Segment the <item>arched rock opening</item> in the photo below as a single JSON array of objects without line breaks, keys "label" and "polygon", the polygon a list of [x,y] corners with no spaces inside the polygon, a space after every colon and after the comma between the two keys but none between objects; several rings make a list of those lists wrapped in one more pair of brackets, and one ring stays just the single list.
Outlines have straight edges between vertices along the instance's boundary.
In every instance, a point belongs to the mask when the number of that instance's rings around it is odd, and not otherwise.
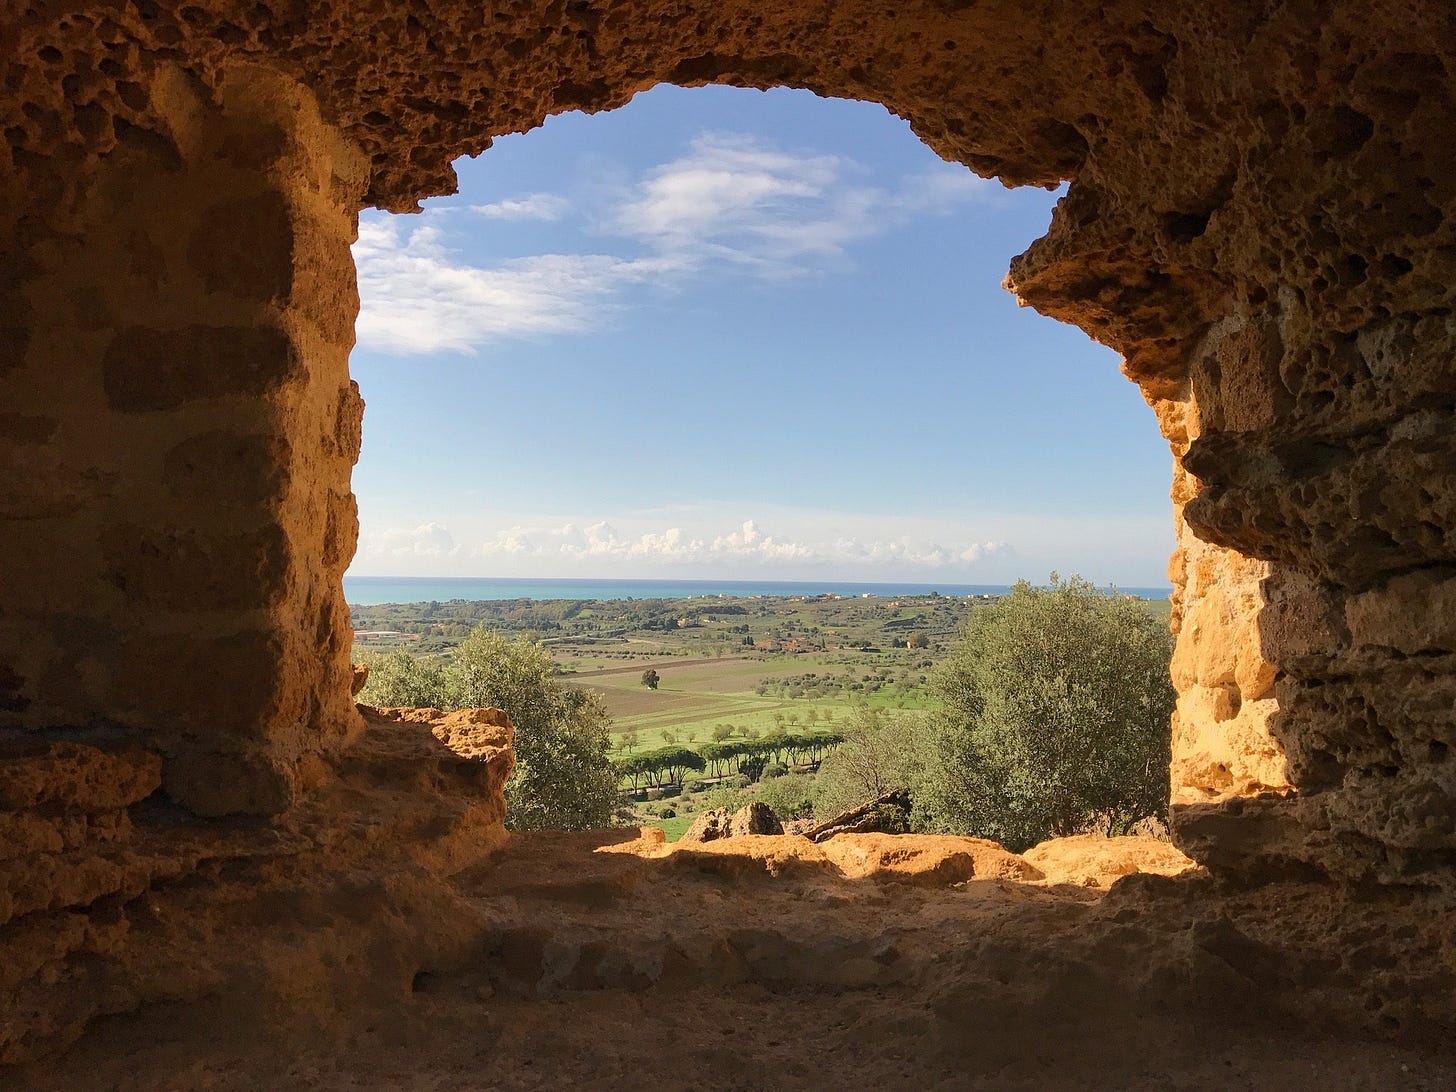
[{"label": "arched rock opening", "polygon": [[1456,280],[1456,147],[1450,140],[1456,29],[1445,4],[1353,1],[1165,6],[1127,0],[1091,7],[911,0],[900,5],[710,2],[456,4],[131,1],[120,5],[19,5],[0,22],[7,156],[0,160],[0,512],[0,724],[23,772],[56,745],[140,748],[133,788],[99,803],[85,793],[5,796],[12,816],[42,798],[116,810],[162,783],[167,798],[200,815],[280,814],[327,776],[325,758],[357,738],[340,579],[357,537],[349,474],[358,449],[361,404],[346,371],[357,299],[348,249],[361,206],[403,210],[452,186],[450,161],[562,109],[606,109],[659,82],[789,86],[885,103],[940,154],[1012,184],[1072,183],[1047,235],[1013,263],[1009,283],[1025,302],[1114,346],[1155,411],[1175,457],[1177,684],[1173,799],[1179,844],[1218,871],[1262,877],[1292,870],[1449,885],[1456,848],[1456,625],[1451,283]]}]

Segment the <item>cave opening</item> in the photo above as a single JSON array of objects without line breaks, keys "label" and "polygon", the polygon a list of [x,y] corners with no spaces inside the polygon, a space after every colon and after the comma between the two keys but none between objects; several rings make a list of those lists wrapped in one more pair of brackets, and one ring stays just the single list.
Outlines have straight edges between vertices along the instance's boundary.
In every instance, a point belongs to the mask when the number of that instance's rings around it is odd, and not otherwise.
[{"label": "cave opening", "polygon": [[[796,91],[662,85],[607,113],[552,115],[542,129],[498,139],[477,159],[458,159],[459,193],[428,201],[419,217],[365,212],[355,250],[362,305],[350,368],[369,407],[354,488],[360,504],[360,549],[344,579],[364,661],[396,648],[447,661],[474,624],[546,638],[559,667],[602,696],[614,718],[612,748],[710,744],[710,735],[769,736],[867,701],[894,718],[926,705],[926,662],[874,663],[829,622],[790,638],[778,627],[740,639],[737,626],[698,622],[667,639],[654,619],[610,650],[582,618],[467,608],[451,600],[858,594],[870,587],[881,600],[937,590],[977,598],[1060,570],[1159,601],[1173,536],[1165,501],[1168,449],[1136,388],[1114,375],[1117,354],[1021,306],[1002,284],[1010,256],[1042,232],[1066,187],[1009,189],[938,157],[882,106]],[[794,649],[794,658],[722,681],[676,671],[650,711],[623,680],[622,656],[712,653],[747,670],[767,646]],[[381,705],[449,703],[418,677],[376,676],[361,700]],[[775,700],[777,675],[809,673],[838,692],[825,709]],[[928,622],[940,660],[953,648],[965,614]],[[890,629],[871,635],[881,661],[894,656]],[[386,603],[430,601],[413,613]]]},{"label": "cave opening", "polygon": [[[1350,1073],[1347,1030],[1428,1037],[1438,1051],[1453,1022],[1450,960],[1456,675],[1450,294],[1456,254],[1449,11],[1443,4],[1195,5],[840,4],[674,0],[672,4],[181,4],[13,5],[0,20],[5,55],[0,192],[0,514],[0,706],[5,994],[0,1005],[0,1062],[19,1061],[75,1039],[98,1018],[139,1009],[157,1024],[188,1017],[197,1044],[231,1021],[262,1057],[254,1085],[298,1084],[256,1018],[271,1013],[309,1030],[369,996],[430,998],[453,980],[429,973],[501,939],[457,885],[503,828],[476,788],[509,766],[502,725],[464,718],[433,732],[366,722],[353,703],[342,576],[358,540],[350,471],[359,454],[360,400],[348,374],[358,301],[351,253],[361,208],[403,211],[453,187],[452,162],[566,110],[608,111],[655,84],[789,86],[885,104],[943,157],[1018,186],[1069,185],[1046,234],[1013,262],[1012,283],[1023,300],[1117,348],[1173,451],[1178,706],[1172,735],[1174,837],[1211,875],[1208,883],[1122,886],[1125,902],[1064,931],[1037,915],[1003,917],[947,961],[942,930],[907,924],[932,978],[895,992],[905,949],[885,946],[873,896],[859,938],[828,961],[813,934],[792,960],[803,975],[845,969],[837,1036],[806,1057],[804,1036],[779,1036],[774,1060],[806,1084],[836,1063],[845,1084],[911,1082],[883,1029],[906,1027],[902,998],[935,987],[920,1046],[946,1054],[945,1081],[1006,1073],[1008,1042],[1131,1086],[1177,1032],[1190,1086],[1228,1080],[1203,1018],[1221,1005],[1258,1024],[1263,1043],[1244,1083],[1306,1086]],[[564,1087],[623,1062],[589,997],[505,1063]],[[134,1042],[101,1035],[72,1061],[75,1085],[183,1080],[166,1050],[138,1077]],[[784,984],[783,935],[771,924],[727,942],[763,990]],[[823,1026],[822,1012],[698,1009],[696,1028]],[[584,867],[540,903],[593,912],[629,888]],[[511,950],[569,979],[595,940],[552,947],[526,920]],[[624,988],[674,963],[588,960]],[[1300,1066],[1287,1027],[1313,1034],[1326,1068]],[[713,1051],[674,1075],[707,1086],[725,1055]],[[476,1048],[481,1010],[464,1006],[454,1043]],[[527,888],[551,860],[518,861]],[[637,1058],[665,1058],[655,1027]],[[865,1014],[860,1003],[883,987],[889,1007]],[[624,1087],[658,1072],[628,1061]],[[866,1074],[864,1042],[887,1048]]]}]

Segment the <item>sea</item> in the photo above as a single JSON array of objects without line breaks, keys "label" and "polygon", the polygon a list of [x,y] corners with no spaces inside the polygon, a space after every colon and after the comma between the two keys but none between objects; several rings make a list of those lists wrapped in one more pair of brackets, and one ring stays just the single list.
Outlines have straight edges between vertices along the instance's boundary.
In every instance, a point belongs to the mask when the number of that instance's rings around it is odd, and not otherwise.
[{"label": "sea", "polygon": [[[531,599],[536,600],[586,600],[655,599],[701,597],[724,598],[771,596],[804,597],[833,594],[849,597],[893,597],[931,594],[959,597],[1008,594],[1011,589],[1005,585],[930,583],[892,583],[837,581],[779,581],[461,578],[362,576],[345,576],[343,582],[348,603],[363,606],[398,603]],[[1171,586],[1155,587],[1118,587],[1116,591],[1148,599],[1165,599],[1171,594]]]}]

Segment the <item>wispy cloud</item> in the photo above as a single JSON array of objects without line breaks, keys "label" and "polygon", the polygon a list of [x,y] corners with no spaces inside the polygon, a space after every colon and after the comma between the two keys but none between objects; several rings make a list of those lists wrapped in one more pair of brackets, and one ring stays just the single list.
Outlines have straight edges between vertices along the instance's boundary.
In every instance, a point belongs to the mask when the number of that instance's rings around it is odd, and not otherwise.
[{"label": "wispy cloud", "polygon": [[772,149],[749,137],[731,134],[706,134],[694,140],[690,154],[650,171],[616,213],[612,229],[661,251],[702,253],[737,262],[765,266],[789,262],[809,255],[837,255],[852,241],[878,232],[874,210],[885,203],[884,192],[846,182],[852,165],[838,156],[793,154]]},{"label": "wispy cloud", "polygon": [[428,221],[409,228],[402,227],[398,217],[362,220],[354,249],[362,303],[355,330],[361,346],[398,354],[424,354],[443,351],[466,352],[495,339],[587,331],[622,285],[664,275],[673,263],[670,257],[621,258],[596,254],[546,254],[504,262],[494,267],[477,267],[464,262],[444,244],[441,228]]},{"label": "wispy cloud", "polygon": [[[845,157],[779,150],[749,136],[722,133],[698,136],[685,156],[651,169],[585,213],[604,235],[616,238],[623,253],[548,253],[478,265],[463,258],[460,221],[439,214],[408,223],[383,214],[362,216],[355,251],[362,307],[356,327],[360,347],[401,355],[468,351],[497,339],[584,333],[601,325],[641,285],[675,290],[691,279],[726,270],[779,278],[846,261],[853,245],[917,217],[943,215],[966,203],[989,200],[999,187],[953,165],[904,177],[894,189],[862,185],[863,168]],[[558,194],[536,193],[468,208],[481,216],[501,220],[558,220],[571,206]]]},{"label": "wispy cloud", "polygon": [[557,221],[571,208],[569,203],[563,196],[547,193],[533,193],[524,197],[508,199],[486,204],[469,206],[471,211],[490,219],[513,221]]}]

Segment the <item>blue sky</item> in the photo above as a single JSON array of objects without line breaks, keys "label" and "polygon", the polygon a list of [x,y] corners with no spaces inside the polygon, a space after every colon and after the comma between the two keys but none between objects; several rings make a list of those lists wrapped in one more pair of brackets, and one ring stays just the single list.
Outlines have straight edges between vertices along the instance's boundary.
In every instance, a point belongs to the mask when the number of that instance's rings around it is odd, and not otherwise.
[{"label": "blue sky", "polygon": [[565,114],[459,164],[460,194],[427,202],[422,216],[364,213],[356,246],[362,308],[351,366],[367,401],[364,452],[354,477],[362,528],[354,575],[893,580],[998,583],[1060,571],[1127,586],[1162,585],[1173,540],[1167,493],[1171,457],[1136,389],[1118,374],[1116,354],[1024,307],[1000,286],[1010,259],[1046,230],[1056,193],[1008,189],[939,159],[880,105],[820,99],[805,91],[658,87],[608,115]]}]

